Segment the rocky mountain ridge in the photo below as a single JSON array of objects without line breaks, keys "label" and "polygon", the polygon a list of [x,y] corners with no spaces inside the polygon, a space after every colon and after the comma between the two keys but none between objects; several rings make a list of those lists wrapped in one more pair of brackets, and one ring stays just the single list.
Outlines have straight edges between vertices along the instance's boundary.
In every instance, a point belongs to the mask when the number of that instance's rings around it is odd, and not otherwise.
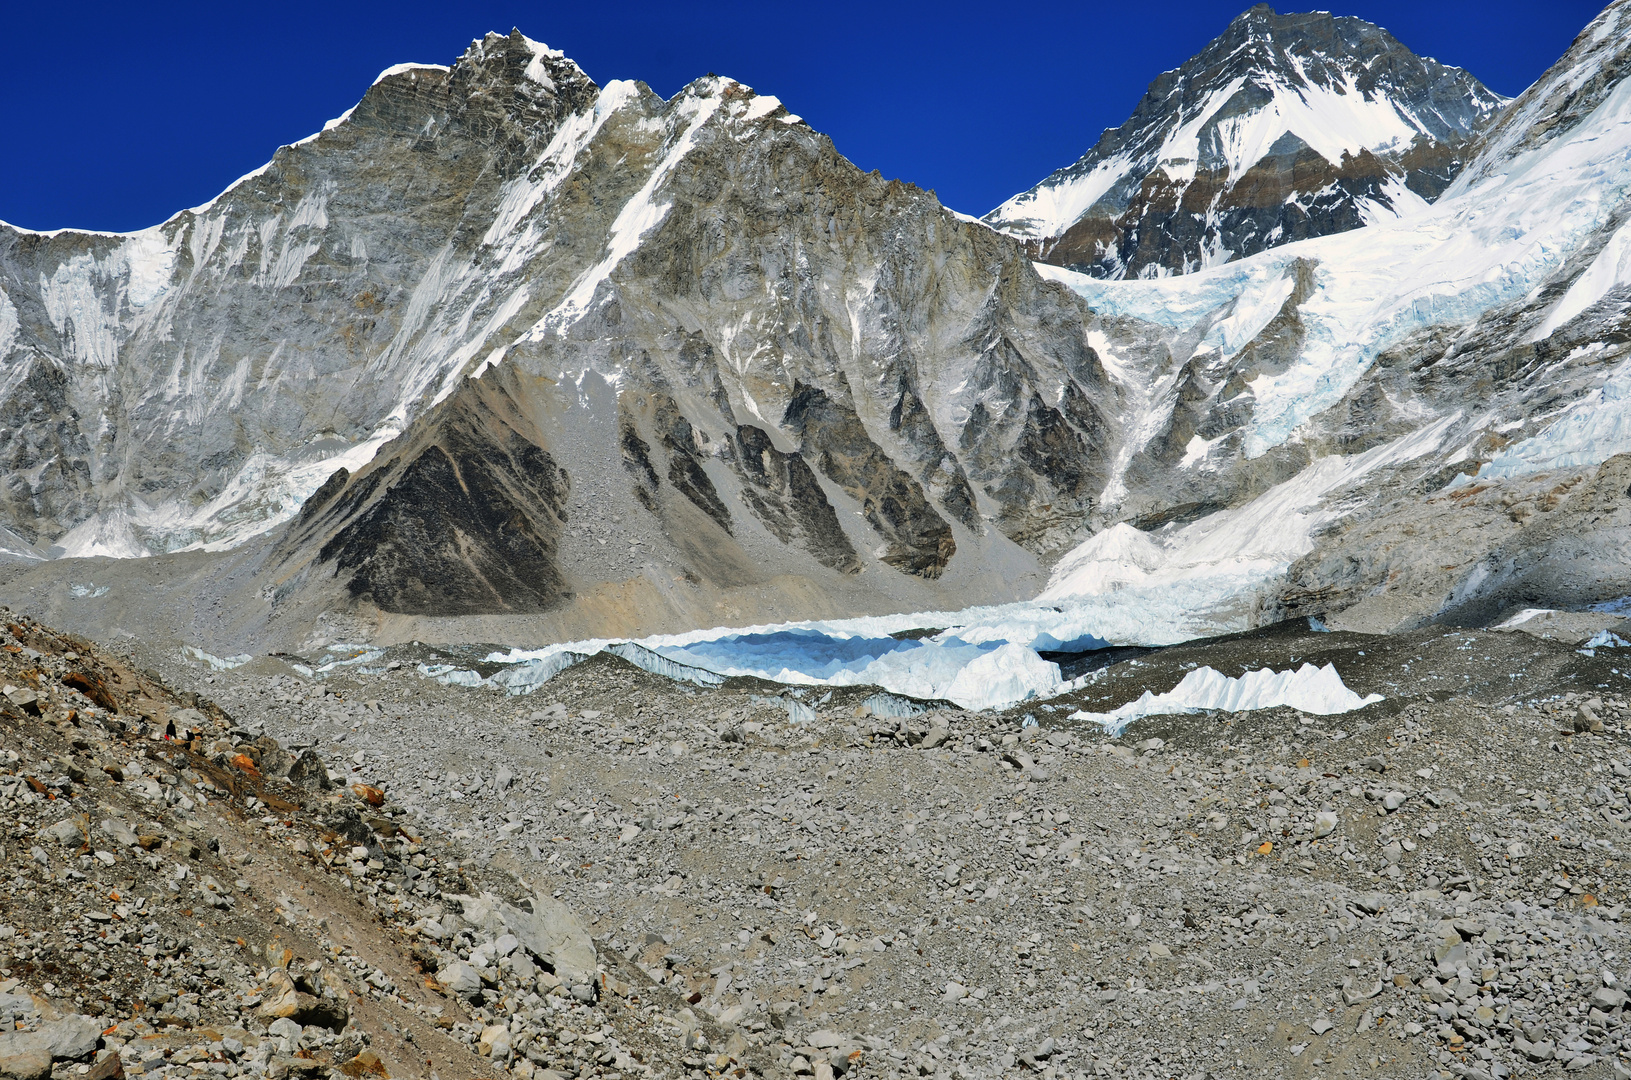
[{"label": "rocky mountain ridge", "polygon": [[[7,521],[20,553],[127,556],[187,548],[232,549],[284,522],[341,467],[356,477],[333,506],[366,515],[364,549],[331,530],[290,566],[342,557],[357,596],[390,613],[533,611],[629,576],[623,554],[580,545],[567,505],[622,525],[658,584],[733,590],[782,579],[829,591],[866,572],[865,592],[924,607],[1006,596],[1081,527],[1102,470],[1107,386],[1081,331],[1084,305],[1036,276],[1016,246],[943,210],[927,192],[859,172],[774,99],[710,76],[665,102],[637,83],[595,87],[572,62],[517,34],[484,38],[449,70],[417,66],[386,73],[355,110],[211,203],[131,238],[4,231],[0,284],[20,321],[7,340]],[[474,549],[550,562],[552,544],[570,568],[461,606],[417,599],[429,577],[478,577],[492,568]],[[530,492],[476,483],[453,537],[428,494],[471,469],[499,469]],[[379,568],[386,532],[414,546],[411,582]],[[440,447],[423,463],[397,455],[428,440]],[[376,482],[392,461],[409,470],[405,484]],[[498,535],[519,512],[526,537]]]}]

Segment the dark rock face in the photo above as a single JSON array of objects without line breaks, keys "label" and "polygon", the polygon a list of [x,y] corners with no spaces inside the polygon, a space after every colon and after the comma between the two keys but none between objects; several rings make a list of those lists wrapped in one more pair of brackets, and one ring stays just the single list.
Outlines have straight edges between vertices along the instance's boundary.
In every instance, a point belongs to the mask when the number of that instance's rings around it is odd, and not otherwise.
[{"label": "dark rock face", "polygon": [[799,545],[825,566],[844,575],[858,573],[863,565],[812,470],[802,457],[777,450],[766,433],[758,427],[739,425],[734,435],[735,462],[743,484],[742,494],[745,503],[780,542]]},{"label": "dark rock face", "polygon": [[1278,15],[1260,4],[1234,20],[1226,31],[1184,65],[1157,78],[1124,126],[1106,132],[1086,156],[986,216],[991,225],[1022,239],[1038,259],[1102,277],[1118,278],[1182,273],[1301,239],[1345,231],[1438,197],[1469,157],[1474,136],[1505,103],[1469,73],[1416,56],[1384,30],[1361,20],[1322,13]]},{"label": "dark rock face", "polygon": [[517,409],[509,380],[497,378],[468,383],[429,415],[419,431],[387,446],[371,465],[353,478],[339,470],[310,502],[283,542],[289,558],[320,542],[317,559],[347,576],[350,595],[392,613],[430,615],[544,612],[571,597],[555,557],[570,482]]},{"label": "dark rock face", "polygon": [[702,465],[702,456],[697,445],[694,430],[672,397],[659,392],[652,396],[654,410],[653,421],[662,447],[668,456],[667,479],[674,487],[727,533],[731,532],[730,512]]},{"label": "dark rock face", "polygon": [[867,520],[887,542],[888,549],[882,561],[905,572],[930,579],[941,575],[957,548],[948,525],[929,505],[919,484],[892,463],[868,435],[855,413],[817,388],[797,383],[783,417],[784,425],[804,440],[806,454],[812,457],[820,471],[861,504]]}]

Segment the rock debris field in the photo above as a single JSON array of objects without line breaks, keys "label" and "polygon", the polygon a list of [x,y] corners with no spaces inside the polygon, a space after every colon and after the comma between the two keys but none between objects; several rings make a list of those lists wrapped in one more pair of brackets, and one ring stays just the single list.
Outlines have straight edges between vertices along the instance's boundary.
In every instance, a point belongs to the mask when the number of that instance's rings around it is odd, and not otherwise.
[{"label": "rock debris field", "polygon": [[502,872],[470,862],[432,831],[420,832],[384,794],[244,726],[207,697],[169,687],[160,673],[15,616],[0,620],[0,870],[0,1076],[22,1080],[253,1077],[290,1078],[497,1077],[506,1073],[546,1080],[577,1076],[787,1075],[768,1055],[595,943],[572,908]]},{"label": "rock debris field", "polygon": [[[92,1058],[54,1067],[65,1078],[118,1057],[134,1072],[142,1037],[187,1044],[159,1068],[231,1075],[357,1069],[364,1045],[391,1074],[455,1069],[480,1074],[882,1077],[1514,1076],[1631,1074],[1625,1015],[1629,714],[1617,651],[1515,632],[1433,630],[1390,637],[1313,633],[1300,624],[1120,658],[1069,699],[980,714],[885,701],[866,688],[803,692],[738,679],[708,691],[656,676],[606,654],[568,669],[527,697],[437,684],[418,664],[469,663],[481,650],[395,649],[371,669],[305,676],[318,657],[263,657],[220,671],[157,645],[109,660],[205,698],[226,735],[196,739],[206,784],[260,784],[286,803],[243,804],[207,789],[190,811],[159,781],[168,839],[63,861],[41,832],[63,817],[23,779],[0,780],[13,838],[7,842],[9,947],[24,1028],[79,1010],[119,1024]],[[1116,738],[1065,717],[1167,689],[1200,662],[1227,672],[1334,662],[1351,688],[1387,700],[1343,716],[1310,716],[1287,710],[1142,718]],[[54,887],[84,893],[132,873],[152,882],[150,905],[222,914],[207,897],[261,905],[297,959],[281,967],[279,946],[163,928],[122,947],[137,969],[114,973],[103,928],[146,934],[143,908],[116,924],[81,921],[70,942],[46,918],[9,913],[62,866],[86,876]],[[146,767],[117,784],[89,775],[86,799],[133,798],[125,820],[141,835]],[[94,937],[88,990],[42,974],[41,957],[77,958]],[[299,1021],[266,1016],[281,970],[310,998]],[[148,736],[99,753],[126,763],[175,752]],[[183,858],[189,815],[221,844]],[[322,1012],[343,979],[352,1005],[347,1024]]]}]

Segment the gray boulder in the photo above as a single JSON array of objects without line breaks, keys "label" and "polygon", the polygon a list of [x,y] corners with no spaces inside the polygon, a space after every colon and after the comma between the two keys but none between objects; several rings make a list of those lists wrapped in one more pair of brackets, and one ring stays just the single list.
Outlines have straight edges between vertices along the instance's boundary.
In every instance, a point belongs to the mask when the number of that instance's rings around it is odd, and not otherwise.
[{"label": "gray boulder", "polygon": [[60,845],[71,845],[78,846],[83,844],[85,837],[80,824],[71,818],[65,818],[38,831],[37,835],[38,839],[51,841]]},{"label": "gray boulder", "polygon": [[30,1078],[49,1074],[52,1061],[80,1059],[92,1054],[100,1044],[102,1027],[96,1018],[75,1014],[44,1025],[32,1032],[14,1032],[0,1033],[0,1075],[21,1078]]},{"label": "gray boulder", "polygon": [[471,997],[480,992],[482,985],[482,980],[473,966],[463,961],[455,961],[439,969],[437,976],[438,981],[451,992],[461,997]]},{"label": "gray boulder", "polygon": [[508,904],[487,892],[481,898],[464,903],[466,919],[495,933],[506,931],[513,935],[528,952],[552,969],[556,976],[568,984],[592,981],[597,973],[597,954],[591,937],[586,927],[569,907],[550,897],[533,897],[530,901],[531,911]]},{"label": "gray boulder", "polygon": [[98,824],[98,831],[109,839],[122,846],[131,847],[136,846],[138,842],[138,836],[127,823],[117,818],[106,818]]},{"label": "gray boulder", "polygon": [[308,749],[301,754],[288,769],[287,778],[290,782],[298,786],[317,791],[327,791],[332,789],[333,785],[329,778],[326,766],[316,751]]}]

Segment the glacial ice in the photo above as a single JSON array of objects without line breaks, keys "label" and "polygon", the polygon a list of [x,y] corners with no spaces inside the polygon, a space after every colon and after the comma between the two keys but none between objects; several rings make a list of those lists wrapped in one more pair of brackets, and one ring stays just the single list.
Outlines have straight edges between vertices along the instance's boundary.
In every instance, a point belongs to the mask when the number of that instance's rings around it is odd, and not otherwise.
[{"label": "glacial ice", "polygon": [[1267,668],[1250,671],[1235,679],[1206,666],[1188,672],[1173,690],[1159,695],[1146,691],[1140,698],[1106,714],[1081,711],[1071,714],[1070,719],[1093,721],[1106,727],[1113,735],[1120,732],[1133,720],[1144,716],[1189,713],[1212,710],[1236,712],[1288,706],[1309,714],[1326,715],[1349,712],[1384,699],[1377,693],[1362,697],[1347,688],[1333,664],[1318,667],[1305,663],[1299,669],[1277,672]]},{"label": "glacial ice", "polygon": [[[732,631],[721,629],[627,641],[580,641],[533,650],[513,650],[488,654],[485,661],[511,665],[484,681],[476,672],[445,665],[421,670],[446,685],[488,686],[512,694],[530,694],[563,669],[601,651],[613,652],[655,673],[705,686],[719,685],[727,676],[751,676],[791,685],[875,685],[890,693],[920,700],[945,700],[971,710],[1007,707],[1028,700],[1051,697],[1077,686],[1062,680],[1057,664],[1042,659],[1030,645],[995,637],[1000,628],[1020,639],[1034,640],[1035,620],[1019,618],[1002,627],[994,618],[978,628],[988,640],[974,646],[952,630],[923,640],[899,640],[860,628],[859,624],[901,621],[922,626],[922,614]],[[1375,695],[1363,699],[1347,690],[1334,668],[1306,665],[1294,672],[1256,671],[1232,680],[1207,667],[1190,673],[1172,693],[1145,697],[1111,714],[1074,714],[1115,727],[1143,714],[1211,709],[1245,710],[1287,705],[1318,715],[1348,711],[1381,699]],[[893,716],[916,710],[873,709]]]},{"label": "glacial ice", "polygon": [[[1274,296],[1283,295],[1294,259],[1315,262],[1314,290],[1299,309],[1308,337],[1300,356],[1282,373],[1253,381],[1254,415],[1247,432],[1246,453],[1254,458],[1287,441],[1302,423],[1339,401],[1382,350],[1430,324],[1466,324],[1494,306],[1521,298],[1558,271],[1581,244],[1605,227],[1631,190],[1631,80],[1622,80],[1593,112],[1567,133],[1500,164],[1499,172],[1480,171],[1474,180],[1458,179],[1439,201],[1417,212],[1351,231],[1288,244],[1224,265],[1159,280],[1105,281],[1039,263],[1038,272],[1071,288],[1103,314],[1130,316],[1180,329],[1192,327],[1230,304],[1241,319],[1270,307]],[[1579,286],[1581,294],[1561,302],[1560,314],[1620,281],[1626,257],[1621,245],[1611,242]]]},{"label": "glacial ice", "polygon": [[[645,653],[717,677],[750,676],[791,685],[871,685],[919,700],[947,700],[968,709],[1005,708],[1023,701],[1052,697],[1072,688],[1039,652],[1085,652],[1115,644],[1167,645],[1252,626],[1261,596],[1310,545],[1311,531],[1337,515],[1323,504],[1327,497],[1377,471],[1433,452],[1459,417],[1452,416],[1359,455],[1324,458],[1241,508],[1219,512],[1161,539],[1120,524],[1091,538],[1060,561],[1048,586],[1034,601],[947,611],[705,630],[649,637],[632,644],[605,639],[494,653],[485,659],[508,664],[541,663],[564,653],[589,655],[608,649],[662,675]],[[544,681],[501,673],[486,684],[525,694]],[[945,628],[917,641],[892,635],[926,627]]]},{"label": "glacial ice", "polygon": [[1609,630],[1601,630],[1579,648],[1577,652],[1588,657],[1594,657],[1597,649],[1602,648],[1631,648],[1631,643]]},{"label": "glacial ice", "polygon": [[862,703],[862,707],[871,715],[884,718],[905,719],[920,715],[927,710],[924,706],[911,700],[884,693],[879,693],[871,696]]},{"label": "glacial ice", "polygon": [[244,654],[225,657],[218,657],[194,646],[184,645],[182,650],[184,657],[202,662],[211,669],[216,671],[234,669],[250,662],[254,657],[249,654]]},{"label": "glacial ice", "polygon": [[511,696],[529,694],[567,668],[588,658],[584,655],[567,651],[560,651],[541,658],[529,660],[506,668],[490,677],[487,684],[504,689]]},{"label": "glacial ice", "polygon": [[[488,662],[542,664],[559,655],[611,652],[655,673],[709,687],[731,676],[748,676],[791,685],[876,685],[894,693],[925,700],[945,699],[969,709],[1000,708],[1019,701],[1056,694],[1064,686],[1057,664],[1044,660],[1028,645],[1000,639],[973,645],[947,633],[925,640],[896,640],[863,625],[878,620],[860,619],[821,624],[794,624],[738,630],[719,628],[679,635],[660,635],[633,642],[604,640],[572,642],[536,650],[516,650],[488,655]],[[524,678],[501,672],[488,683],[516,692],[531,692]],[[923,625],[920,617],[893,617],[910,627]]]},{"label": "glacial ice", "polygon": [[[1573,403],[1547,427],[1532,437],[1505,447],[1479,470],[1477,479],[1508,478],[1561,469],[1595,465],[1617,454],[1631,452],[1631,361],[1625,361],[1613,371],[1598,390]],[[1471,478],[1461,477],[1457,483],[1469,483]]]},{"label": "glacial ice", "polygon": [[[482,681],[473,672],[456,676],[463,685],[484,684],[513,694],[530,693],[575,659],[609,650],[654,673],[714,686],[728,676],[749,676],[790,685],[875,685],[888,692],[921,700],[946,700],[968,709],[1004,708],[1028,700],[1052,697],[1073,688],[1039,652],[1085,652],[1115,644],[1165,645],[1250,627],[1262,595],[1309,546],[1311,531],[1338,514],[1324,505],[1327,497],[1383,468],[1414,460],[1438,447],[1459,416],[1452,416],[1359,455],[1323,459],[1242,507],[1212,515],[1160,539],[1122,524],[1101,532],[1061,559],[1046,590],[1034,601],[944,611],[704,630],[625,641],[600,639],[491,653],[485,660],[515,666]],[[923,639],[897,638],[890,635],[928,627],[945,628]],[[447,681],[451,668],[436,675]]]}]

